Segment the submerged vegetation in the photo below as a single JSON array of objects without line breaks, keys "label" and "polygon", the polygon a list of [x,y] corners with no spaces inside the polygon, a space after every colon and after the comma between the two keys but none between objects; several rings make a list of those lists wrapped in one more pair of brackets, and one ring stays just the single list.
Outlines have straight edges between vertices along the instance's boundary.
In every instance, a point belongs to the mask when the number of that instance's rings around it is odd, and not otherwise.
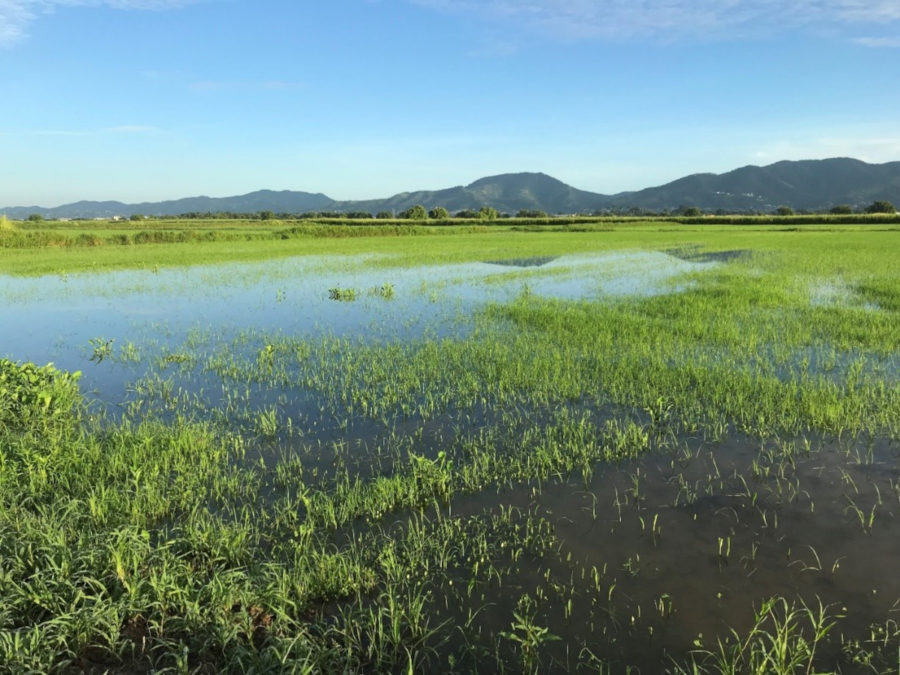
[{"label": "submerged vegetation", "polygon": [[[383,254],[360,262],[377,270],[378,282],[312,282],[336,322],[319,330],[277,330],[256,326],[252,316],[237,330],[205,325],[185,337],[103,335],[82,344],[84,374],[5,359],[0,365],[0,672],[127,672],[618,672],[727,673],[896,672],[900,666],[900,584],[894,568],[900,555],[900,352],[900,281],[895,232],[648,228],[592,233],[453,233],[428,238],[439,251],[404,238],[384,246],[364,238],[335,252]],[[567,269],[551,256],[586,250],[653,250],[650,260],[700,261],[649,293],[637,288],[615,293],[612,277],[577,266],[574,278],[590,277],[599,291],[570,298],[543,294]],[[463,305],[427,267],[417,296],[393,276],[425,261],[510,260],[475,290],[490,301]],[[288,279],[279,279],[275,304],[304,315],[310,311]],[[383,315],[386,324],[357,334],[338,321],[355,311]],[[122,377],[124,396],[97,400],[85,380]],[[496,284],[516,284],[509,300],[486,292]]]}]

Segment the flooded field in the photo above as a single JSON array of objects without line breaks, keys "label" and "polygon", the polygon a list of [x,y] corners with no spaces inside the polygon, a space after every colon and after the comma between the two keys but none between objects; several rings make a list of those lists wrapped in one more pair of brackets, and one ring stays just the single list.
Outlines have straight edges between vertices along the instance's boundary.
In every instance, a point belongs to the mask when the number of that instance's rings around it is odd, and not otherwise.
[{"label": "flooded field", "polygon": [[[65,370],[83,370],[83,383],[99,390],[101,400],[113,400],[103,389],[111,378],[91,366],[95,348],[109,346],[110,354],[128,362],[138,351],[175,349],[199,337],[208,345],[224,343],[251,332],[307,337],[326,335],[402,341],[427,334],[441,336],[468,330],[473,315],[488,303],[509,301],[524,291],[542,296],[576,300],[618,295],[649,295],[670,291],[673,278],[709,265],[687,263],[663,253],[632,251],[622,253],[392,268],[389,257],[354,256],[346,257],[312,256],[251,264],[229,264],[220,266],[2,279],[0,317],[3,356],[42,363],[51,361]],[[335,301],[331,289],[353,291],[352,301]],[[539,259],[541,270],[529,271]]]},{"label": "flooded field", "polygon": [[[0,279],[0,360],[7,401],[0,410],[0,533],[0,660],[10,672],[53,670],[73,672],[419,672],[898,672],[900,661],[900,323],[895,259],[878,245],[882,273],[819,264],[814,246],[802,270],[743,242],[735,246],[663,245],[415,265],[386,253],[298,257],[262,262]],[[26,371],[20,362],[56,367]]]}]

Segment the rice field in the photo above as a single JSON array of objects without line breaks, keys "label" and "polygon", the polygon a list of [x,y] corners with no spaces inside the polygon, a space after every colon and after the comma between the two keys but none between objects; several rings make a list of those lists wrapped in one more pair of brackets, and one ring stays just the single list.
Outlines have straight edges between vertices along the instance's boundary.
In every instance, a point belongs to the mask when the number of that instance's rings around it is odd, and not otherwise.
[{"label": "rice field", "polygon": [[871,226],[794,229],[649,224],[582,232],[459,231],[395,237],[251,242],[243,252],[230,240],[127,248],[126,265],[105,247],[93,266],[88,252],[22,248],[0,265],[0,386],[0,672],[172,673],[271,672],[898,673],[900,658],[900,229]]}]

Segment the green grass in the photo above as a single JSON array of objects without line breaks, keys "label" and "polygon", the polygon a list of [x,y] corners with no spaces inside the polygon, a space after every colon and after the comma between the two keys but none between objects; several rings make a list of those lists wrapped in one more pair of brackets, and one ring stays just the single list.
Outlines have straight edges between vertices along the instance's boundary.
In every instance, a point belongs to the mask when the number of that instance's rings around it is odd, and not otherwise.
[{"label": "green grass", "polygon": [[434,262],[451,262],[635,248],[667,248],[702,242],[707,249],[750,249],[761,252],[772,251],[781,256],[778,265],[805,264],[811,259],[803,251],[812,246],[819,264],[826,263],[833,269],[861,270],[861,264],[870,254],[894,246],[900,229],[884,225],[827,225],[787,228],[763,224],[732,226],[714,221],[701,225],[684,225],[669,221],[635,220],[600,224],[600,232],[568,225],[560,231],[539,226],[528,232],[513,224],[433,226],[396,223],[385,225],[321,224],[312,222],[250,221],[175,221],[163,220],[124,224],[71,223],[63,227],[55,223],[0,232],[0,247],[5,250],[0,262],[0,273],[26,275],[197,264],[211,264],[229,261],[254,261],[300,255],[390,253],[397,265]]},{"label": "green grass", "polygon": [[[264,259],[285,255],[378,253],[377,266],[689,247],[750,253],[680,280],[685,290],[654,296],[562,302],[529,294],[479,310],[460,337],[401,341],[248,332],[223,342],[211,326],[178,345],[92,340],[95,369],[134,368],[127,398],[108,415],[79,391],[77,373],[0,360],[0,672],[474,672],[623,672],[629,664],[648,672],[896,672],[900,664],[899,587],[891,571],[899,537],[900,483],[895,476],[900,410],[897,231],[859,227],[797,231],[644,223],[595,232],[427,231],[408,236],[266,238],[4,250],[3,271],[19,274]],[[337,299],[400,303],[392,285],[367,289],[335,288]],[[828,283],[841,291],[816,295]]]}]

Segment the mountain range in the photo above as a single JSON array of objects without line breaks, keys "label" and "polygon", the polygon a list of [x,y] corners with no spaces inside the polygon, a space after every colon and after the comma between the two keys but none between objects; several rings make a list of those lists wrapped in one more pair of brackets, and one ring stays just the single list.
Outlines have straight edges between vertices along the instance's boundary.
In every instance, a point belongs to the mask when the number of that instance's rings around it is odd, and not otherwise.
[{"label": "mountain range", "polygon": [[200,196],[168,201],[131,204],[114,201],[81,201],[51,208],[34,206],[0,208],[10,218],[23,219],[36,212],[47,218],[97,218],[141,214],[150,216],[208,212],[255,213],[262,211],[297,214],[311,212],[400,212],[416,204],[430,208],[442,206],[451,212],[488,206],[507,213],[530,210],[561,214],[638,210],[663,211],[695,206],[705,212],[771,212],[781,205],[797,210],[825,211],[840,203],[859,209],[881,199],[900,205],[900,161],[873,165],[850,157],[820,160],[782,161],[766,166],[746,166],[723,174],[701,173],[690,175],[660,186],[608,195],[579,190],[543,173],[511,173],[482,178],[468,185],[433,191],[403,192],[384,199],[357,201],[336,201],[321,193],[261,190],[243,195],[219,198]]}]

